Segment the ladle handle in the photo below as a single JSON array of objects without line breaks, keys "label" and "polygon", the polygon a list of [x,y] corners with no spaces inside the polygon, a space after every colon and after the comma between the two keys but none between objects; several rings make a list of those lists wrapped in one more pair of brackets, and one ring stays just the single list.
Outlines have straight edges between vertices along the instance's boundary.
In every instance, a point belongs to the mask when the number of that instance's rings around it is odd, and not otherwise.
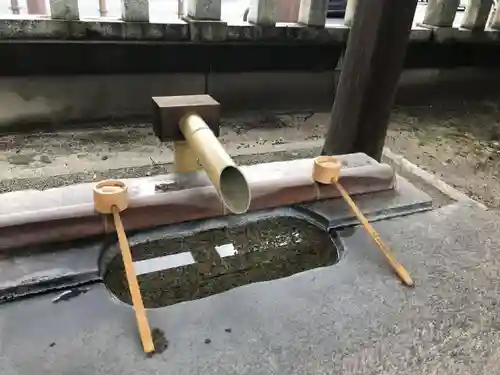
[{"label": "ladle handle", "polygon": [[413,287],[414,283],[411,277],[405,268],[399,263],[394,255],[387,245],[383,242],[380,236],[362,213],[347,192],[340,183],[333,179],[332,180],[333,184],[334,183],[346,202],[357,217],[368,233],[369,233],[373,240],[378,246],[388,261],[395,271],[405,284]]},{"label": "ladle handle", "polygon": [[134,268],[130,248],[128,242],[120,216],[118,208],[113,205],[112,212],[115,226],[118,237],[120,249],[122,254],[124,266],[134,309],[135,311],[139,332],[144,350],[147,353],[152,353],[154,350],[154,345],[149,324],[143,302],[138,282]]}]

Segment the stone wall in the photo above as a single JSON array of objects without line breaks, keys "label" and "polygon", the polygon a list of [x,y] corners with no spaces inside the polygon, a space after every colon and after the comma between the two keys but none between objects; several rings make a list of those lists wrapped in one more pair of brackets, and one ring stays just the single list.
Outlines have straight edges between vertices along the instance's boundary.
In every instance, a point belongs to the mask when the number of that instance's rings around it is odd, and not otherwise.
[{"label": "stone wall", "polygon": [[[339,70],[324,72],[270,72],[199,74],[153,74],[62,76],[14,77],[0,78],[0,101],[2,108],[0,115],[0,132],[12,132],[38,128],[46,130],[63,128],[81,123],[93,123],[97,126],[128,121],[150,121],[152,96],[208,93],[221,102],[223,113],[250,110],[275,111],[313,111],[328,112],[333,102]],[[402,75],[396,103],[428,105],[436,101],[453,97],[465,99],[497,96],[500,83],[500,75],[498,71],[470,69],[446,70],[427,69],[406,71]]]}]

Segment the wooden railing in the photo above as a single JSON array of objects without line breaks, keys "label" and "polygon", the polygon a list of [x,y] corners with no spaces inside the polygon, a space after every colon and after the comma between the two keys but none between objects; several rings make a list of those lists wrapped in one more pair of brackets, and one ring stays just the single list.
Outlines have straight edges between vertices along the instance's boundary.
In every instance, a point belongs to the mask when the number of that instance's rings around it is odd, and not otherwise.
[{"label": "wooden railing", "polygon": [[[417,20],[421,26],[434,27],[453,27],[455,22],[455,27],[471,30],[500,30],[500,8],[495,5],[496,0],[420,0],[417,2],[426,4],[426,9],[421,20]],[[328,0],[248,0],[249,9],[248,22],[259,25],[273,25],[285,16],[287,22],[295,22],[309,26],[320,27],[325,25],[326,16],[328,5]],[[49,9],[47,9],[46,0],[2,0],[10,2],[9,7],[12,14],[17,15],[24,13],[45,15],[55,19],[80,20],[78,0],[48,0]],[[221,0],[171,0],[177,3],[177,13],[179,17],[187,16],[194,20],[221,21]],[[150,18],[149,11],[149,0],[121,0],[122,6],[121,19],[125,21],[148,22]],[[343,23],[347,26],[351,26],[358,0],[348,0]],[[107,0],[98,0],[99,13],[101,17],[108,17]],[[457,9],[465,7],[460,23],[456,24]],[[26,4],[26,9],[22,11],[22,5]],[[241,9],[242,15],[246,9]]]},{"label": "wooden railing", "polygon": [[[426,3],[426,8],[420,23],[422,26],[435,27],[450,27],[454,25],[464,29],[472,30],[485,29],[500,30],[500,9],[494,5],[497,0],[419,0],[419,3]],[[328,4],[328,0],[248,0],[250,11],[248,17],[248,22],[260,25],[273,25],[278,21],[295,22],[309,26],[320,27],[325,25]],[[2,0],[10,2],[9,7],[12,14],[17,15],[24,13],[45,15],[55,19],[64,19],[71,20],[80,19],[78,0],[48,0],[49,9],[47,9],[46,0]],[[187,16],[195,20],[202,20],[221,21],[221,0],[171,0],[177,3],[177,13],[179,17]],[[121,0],[122,6],[121,19],[125,21],[149,22],[149,0]],[[358,0],[348,0],[343,24],[351,26]],[[101,17],[108,17],[107,0],[98,0],[99,13]],[[459,7],[465,7],[465,11],[458,26],[455,18]],[[25,3],[27,9],[22,9]],[[246,9],[241,9],[242,15]]]}]

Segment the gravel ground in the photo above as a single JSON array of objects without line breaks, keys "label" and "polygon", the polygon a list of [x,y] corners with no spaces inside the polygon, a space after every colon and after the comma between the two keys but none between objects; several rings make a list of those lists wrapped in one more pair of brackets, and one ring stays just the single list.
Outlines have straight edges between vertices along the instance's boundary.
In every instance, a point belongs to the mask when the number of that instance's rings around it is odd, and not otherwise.
[{"label": "gravel ground", "polygon": [[500,101],[494,100],[470,102],[450,103],[421,107],[408,107],[396,108],[393,114],[389,133],[385,145],[397,153],[405,156],[408,160],[426,170],[435,174],[444,181],[474,199],[479,201],[492,208],[500,208]]},{"label": "gravel ground", "polygon": [[[92,171],[60,175],[47,178],[43,177],[20,179],[12,179],[0,181],[0,193],[19,190],[28,189],[44,190],[50,188],[65,186],[78,183],[83,183],[101,180],[110,178],[115,179],[141,177],[168,173],[172,171],[172,163],[165,163],[136,167],[122,168],[96,172]],[[276,152],[264,154],[236,156],[234,158],[235,162],[240,165],[249,165],[261,163],[285,160],[292,160],[298,158],[308,158],[319,154],[321,147],[287,152]]]},{"label": "gravel ground", "polygon": [[[44,189],[78,183],[95,181],[105,178],[138,177],[166,173],[171,170],[172,147],[169,143],[162,144],[155,137],[149,125],[139,124],[120,128],[107,127],[99,131],[72,131],[49,134],[12,135],[0,137],[0,192],[24,189]],[[500,100],[491,100],[459,101],[421,106],[396,107],[393,112],[386,144],[391,150],[406,157],[411,162],[432,173],[472,198],[492,208],[500,208]],[[313,156],[319,153],[328,120],[328,113],[249,113],[222,120],[221,140],[228,151],[240,165]]]}]

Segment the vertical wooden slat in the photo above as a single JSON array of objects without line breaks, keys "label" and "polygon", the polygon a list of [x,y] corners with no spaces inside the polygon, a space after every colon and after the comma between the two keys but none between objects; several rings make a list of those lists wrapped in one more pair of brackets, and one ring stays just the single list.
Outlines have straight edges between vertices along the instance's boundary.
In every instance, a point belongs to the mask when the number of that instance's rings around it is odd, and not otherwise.
[{"label": "vertical wooden slat", "polygon": [[426,25],[438,27],[452,27],[458,7],[460,3],[460,0],[429,0],[427,4],[423,24]]},{"label": "vertical wooden slat", "polygon": [[137,22],[149,22],[149,0],[122,0],[122,18],[124,21]]},{"label": "vertical wooden slat", "polygon": [[108,13],[107,8],[107,4],[106,0],[99,0],[99,12],[101,17],[107,17]]},{"label": "vertical wooden slat", "polygon": [[38,14],[45,15],[47,14],[47,10],[45,0],[27,0],[27,6],[28,14]]},{"label": "vertical wooden slat", "polygon": [[50,7],[51,19],[79,20],[79,15],[78,0],[50,0]]},{"label": "vertical wooden slat", "polygon": [[248,21],[255,24],[265,26],[271,26],[275,25],[276,21],[276,17],[277,5],[276,0],[251,0],[249,13],[248,17]]},{"label": "vertical wooden slat", "polygon": [[344,25],[351,27],[355,14],[356,7],[358,3],[358,0],[348,0],[345,13],[344,20]]},{"label": "vertical wooden slat", "polygon": [[184,0],[177,0],[177,13],[179,18],[182,18],[184,15]]},{"label": "vertical wooden slat", "polygon": [[414,16],[417,0],[370,0],[359,2],[350,32],[339,82],[323,150],[323,154],[334,155],[355,152],[363,152],[379,160],[381,155],[390,115],[398,82],[402,69]]},{"label": "vertical wooden slat", "polygon": [[461,27],[466,29],[473,30],[484,30],[486,26],[487,20],[494,0],[470,0],[466,8],[461,25]]},{"label": "vertical wooden slat", "polygon": [[196,20],[211,20],[216,21],[221,20],[221,0],[187,0],[187,15],[192,18]]},{"label": "vertical wooden slat", "polygon": [[301,0],[298,18],[298,22],[305,25],[319,27],[324,27],[326,22],[326,16],[328,8],[328,0]]},{"label": "vertical wooden slat", "polygon": [[496,4],[494,4],[494,9],[490,16],[489,21],[488,19],[488,24],[487,26],[491,28],[496,30],[500,30],[500,8],[498,3]]},{"label": "vertical wooden slat", "polygon": [[18,0],[11,0],[10,8],[12,12],[12,14],[17,15],[21,14],[20,13],[20,9],[19,5]]},{"label": "vertical wooden slat", "polygon": [[281,22],[294,23],[298,21],[301,0],[277,0],[276,5],[275,22]]}]

